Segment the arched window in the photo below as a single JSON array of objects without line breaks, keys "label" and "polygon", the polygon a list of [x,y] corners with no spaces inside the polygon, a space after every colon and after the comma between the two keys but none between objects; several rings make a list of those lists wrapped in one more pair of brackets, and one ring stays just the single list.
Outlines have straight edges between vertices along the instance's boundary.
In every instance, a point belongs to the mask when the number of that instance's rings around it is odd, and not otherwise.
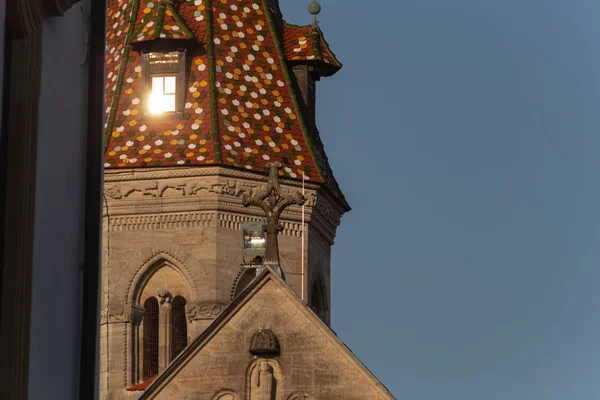
[{"label": "arched window", "polygon": [[127,379],[128,383],[132,385],[145,381],[163,371],[169,364],[187,345],[188,327],[187,322],[186,304],[192,299],[190,287],[187,281],[180,271],[170,263],[160,259],[156,264],[151,265],[139,280],[134,302],[144,308],[144,316],[139,326],[133,326],[131,332],[132,345],[127,347],[132,360],[130,374]]},{"label": "arched window", "polygon": [[187,345],[187,325],[185,309],[186,301],[182,296],[177,296],[172,300],[171,321],[171,338],[172,342],[171,349],[171,360],[175,358]]},{"label": "arched window", "polygon": [[144,303],[143,332],[143,380],[150,378],[158,373],[159,361],[158,347],[159,341],[158,333],[159,323],[159,307],[158,300],[154,297],[149,297]]}]

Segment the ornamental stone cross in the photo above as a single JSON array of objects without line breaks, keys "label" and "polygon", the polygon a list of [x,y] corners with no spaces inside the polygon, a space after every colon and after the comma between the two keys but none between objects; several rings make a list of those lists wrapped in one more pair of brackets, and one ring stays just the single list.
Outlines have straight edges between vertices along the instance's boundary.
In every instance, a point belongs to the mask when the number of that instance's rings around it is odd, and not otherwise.
[{"label": "ornamental stone cross", "polygon": [[299,192],[294,193],[283,190],[279,184],[279,175],[278,171],[281,166],[281,163],[271,163],[267,166],[270,168],[268,182],[266,188],[255,192],[252,196],[244,193],[242,200],[245,207],[252,205],[259,207],[264,211],[266,218],[266,223],[263,228],[266,232],[266,244],[264,264],[274,264],[279,265],[279,257],[277,235],[283,228],[279,221],[280,216],[284,209],[292,204],[303,205],[305,201],[304,196]]}]

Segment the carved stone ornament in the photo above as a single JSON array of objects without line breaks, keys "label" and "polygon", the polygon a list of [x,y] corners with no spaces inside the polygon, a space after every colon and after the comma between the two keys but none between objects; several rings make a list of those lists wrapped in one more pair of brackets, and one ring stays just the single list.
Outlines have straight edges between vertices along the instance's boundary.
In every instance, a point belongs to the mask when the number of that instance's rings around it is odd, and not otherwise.
[{"label": "carved stone ornament", "polygon": [[172,294],[168,291],[164,290],[160,290],[158,293],[159,303],[162,306],[170,306],[172,302],[173,298]]},{"label": "carved stone ornament", "polygon": [[280,186],[279,181],[279,173],[280,163],[270,163],[269,167],[270,169],[267,187],[251,195],[244,194],[242,197],[243,204],[247,207],[253,205],[260,208],[264,211],[266,219],[265,229],[266,233],[266,246],[264,260],[265,264],[272,264],[279,265],[279,256],[277,238],[277,234],[284,228],[279,222],[280,216],[284,209],[293,204],[299,205],[303,205],[305,201],[304,197],[299,191],[294,193],[283,190]]},{"label": "carved stone ornament", "polygon": [[252,336],[250,344],[250,353],[257,356],[268,357],[274,357],[280,355],[280,346],[277,338],[275,334],[269,329],[260,329]]},{"label": "carved stone ornament", "polygon": [[133,305],[127,302],[122,309],[109,311],[105,307],[101,311],[101,323],[104,324],[108,322],[113,323],[133,323],[139,325],[142,321],[144,313],[144,309]]},{"label": "carved stone ornament", "polygon": [[186,310],[188,321],[192,322],[192,321],[212,319],[216,318],[224,309],[226,306],[226,304],[214,303],[199,303],[195,304],[186,305]]},{"label": "carved stone ornament", "polygon": [[313,397],[303,391],[298,391],[300,392],[295,392],[290,395],[287,399],[288,400],[313,400]]},{"label": "carved stone ornament", "polygon": [[165,195],[177,194],[181,196],[197,196],[209,193],[238,197],[246,193],[252,194],[258,186],[238,181],[216,182],[204,182],[197,179],[189,178],[178,178],[180,179],[158,180],[144,180],[114,183],[106,186],[104,191],[105,195],[115,200],[125,199],[134,194],[141,194],[142,196],[154,198],[166,197]]},{"label": "carved stone ornament", "polygon": [[261,360],[257,366],[257,373],[252,377],[251,388],[251,393],[250,400],[275,400],[275,389],[274,391],[275,382],[274,371],[270,364],[265,360]]}]

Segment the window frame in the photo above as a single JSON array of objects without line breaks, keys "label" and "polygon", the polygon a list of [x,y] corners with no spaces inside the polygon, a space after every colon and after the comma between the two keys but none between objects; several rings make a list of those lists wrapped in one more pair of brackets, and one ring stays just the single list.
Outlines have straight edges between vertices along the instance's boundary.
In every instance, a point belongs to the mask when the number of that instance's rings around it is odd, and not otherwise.
[{"label": "window frame", "polygon": [[[185,80],[186,50],[177,50],[175,51],[142,51],[142,70],[143,92],[143,119],[155,120],[170,119],[179,119],[183,118],[183,112],[185,104]],[[152,77],[164,77],[172,76],[176,77],[175,92],[175,111],[164,112],[160,114],[154,114],[150,113],[148,99],[152,91]],[[153,65],[150,59],[151,54],[157,53],[165,54],[168,53],[177,53],[177,63],[175,66],[171,65]]]}]

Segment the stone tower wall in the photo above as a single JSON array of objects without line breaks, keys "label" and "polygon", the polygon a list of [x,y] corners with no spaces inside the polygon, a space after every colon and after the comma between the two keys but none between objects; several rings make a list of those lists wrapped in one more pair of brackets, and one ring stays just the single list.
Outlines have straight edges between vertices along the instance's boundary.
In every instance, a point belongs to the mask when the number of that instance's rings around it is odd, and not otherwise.
[{"label": "stone tower wall", "polygon": [[[122,398],[128,395],[123,389],[140,381],[138,356],[140,351],[137,338],[143,313],[140,295],[152,274],[163,265],[167,265],[172,274],[178,275],[189,287],[186,309],[188,324],[188,342],[204,330],[231,300],[233,286],[242,266],[241,227],[243,222],[263,220],[263,211],[256,208],[245,208],[242,204],[242,194],[265,185],[265,176],[220,167],[106,171],[103,235],[102,310],[100,370],[100,387],[103,394],[110,393],[109,398]],[[304,269],[302,265],[302,207],[290,207],[282,216],[283,231],[279,236],[280,259],[287,282],[305,302],[310,302],[312,289],[318,279],[326,294],[327,312],[320,315],[329,324],[330,250],[342,211],[318,185],[306,184]],[[282,181],[282,186],[289,190],[301,190],[297,182]]]}]

